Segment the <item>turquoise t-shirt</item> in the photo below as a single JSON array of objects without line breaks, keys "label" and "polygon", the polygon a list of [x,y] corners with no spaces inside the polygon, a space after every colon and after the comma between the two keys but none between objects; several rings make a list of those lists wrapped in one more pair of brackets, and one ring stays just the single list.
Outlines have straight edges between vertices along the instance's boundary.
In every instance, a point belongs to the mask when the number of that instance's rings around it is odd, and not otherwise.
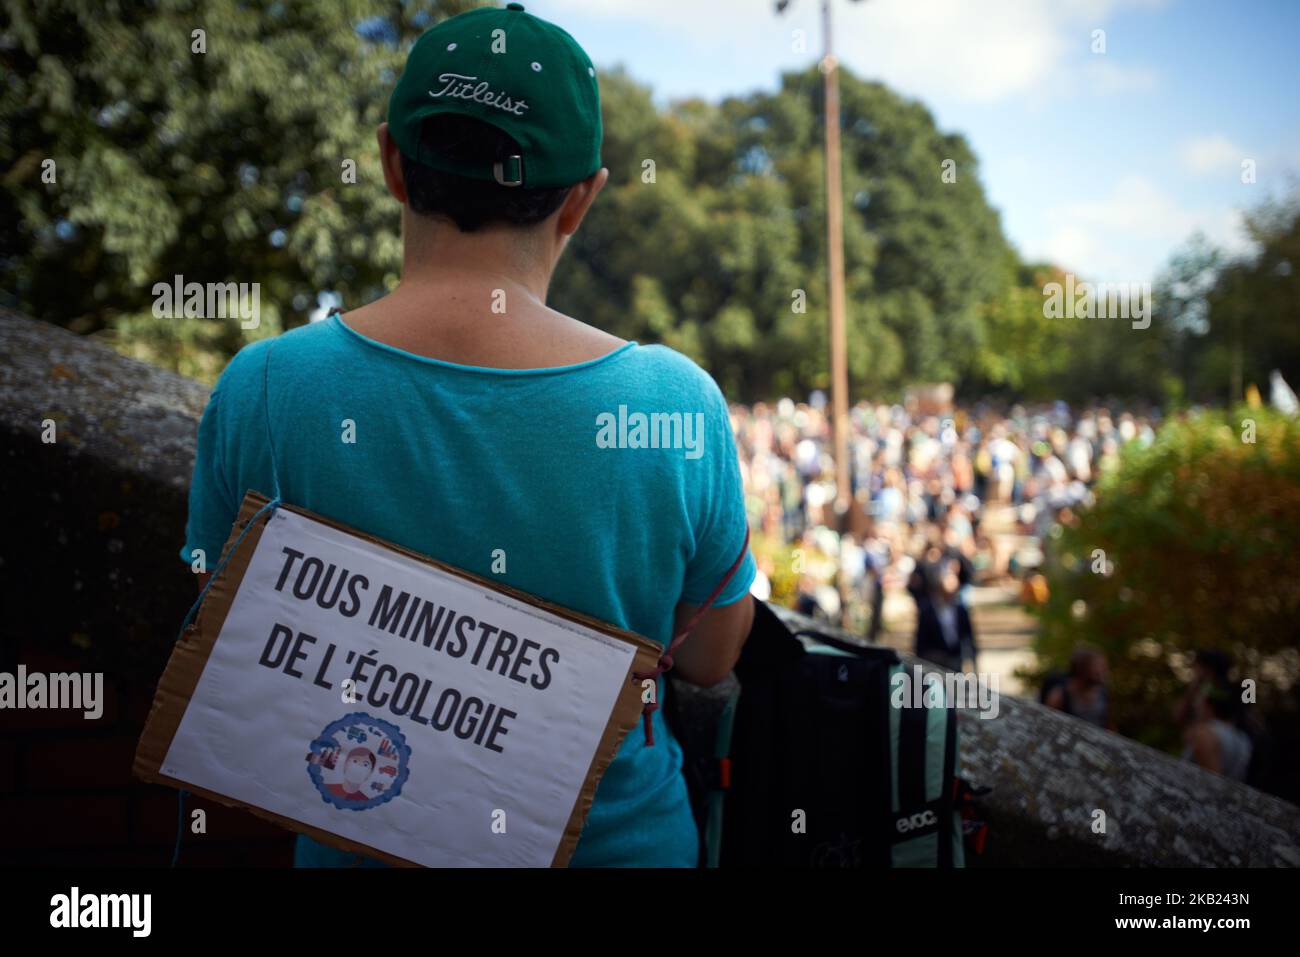
[{"label": "turquoise t-shirt", "polygon": [[[243,348],[221,375],[200,423],[183,560],[202,548],[211,568],[226,541],[246,490],[273,495],[268,415],[283,500],[468,571],[665,643],[670,639],[676,604],[703,602],[743,548],[746,522],[738,462],[724,398],[714,381],[692,361],[667,347],[629,343],[605,356],[575,365],[529,370],[486,369],[416,356],[355,333],[337,316]],[[641,724],[628,734],[598,787],[572,866],[695,866],[698,844],[681,768],[681,750],[658,711],[653,714],[655,746],[647,748]],[[296,857],[299,864],[344,865],[356,859],[299,836]],[[747,595],[756,571],[749,554],[715,604],[723,607]],[[651,413],[680,414],[680,426],[669,432]],[[505,551],[506,573],[493,574],[493,554]],[[263,403],[266,348],[270,348],[268,407]],[[650,442],[646,422],[665,440]]]}]

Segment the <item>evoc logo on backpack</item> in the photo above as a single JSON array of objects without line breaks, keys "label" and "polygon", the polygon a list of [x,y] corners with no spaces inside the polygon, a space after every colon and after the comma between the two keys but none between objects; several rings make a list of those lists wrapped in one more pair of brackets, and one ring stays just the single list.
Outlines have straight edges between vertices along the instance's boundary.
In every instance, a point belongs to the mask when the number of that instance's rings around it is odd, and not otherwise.
[{"label": "evoc logo on backpack", "polygon": [[912,831],[938,825],[938,820],[934,812],[929,810],[908,816],[901,817],[896,820],[896,827],[899,833],[908,833]]}]

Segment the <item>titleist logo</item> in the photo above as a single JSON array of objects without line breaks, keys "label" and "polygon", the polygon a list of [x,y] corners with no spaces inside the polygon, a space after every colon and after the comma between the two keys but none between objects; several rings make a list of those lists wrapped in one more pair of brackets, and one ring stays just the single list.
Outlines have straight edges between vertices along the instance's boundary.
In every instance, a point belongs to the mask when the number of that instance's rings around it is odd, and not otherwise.
[{"label": "titleist logo", "polygon": [[445,96],[472,100],[501,109],[515,115],[522,115],[529,107],[525,100],[517,100],[503,92],[493,92],[487,81],[476,82],[478,77],[444,73],[437,78],[446,85],[439,91],[428,90],[431,97]]}]

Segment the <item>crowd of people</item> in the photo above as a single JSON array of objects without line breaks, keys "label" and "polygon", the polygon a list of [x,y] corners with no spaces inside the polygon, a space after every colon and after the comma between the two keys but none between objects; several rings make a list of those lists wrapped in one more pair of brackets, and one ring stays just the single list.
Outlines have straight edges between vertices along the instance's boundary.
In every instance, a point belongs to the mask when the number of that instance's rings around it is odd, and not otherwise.
[{"label": "crowd of people", "polygon": [[[977,579],[1027,578],[1042,561],[1041,542],[1055,523],[1072,521],[1073,510],[1090,500],[1095,479],[1115,461],[1123,442],[1151,442],[1159,422],[1158,413],[1112,412],[1104,406],[1073,412],[1062,402],[1043,407],[954,407],[939,389],[896,405],[859,404],[850,411],[849,462],[851,499],[845,514],[838,513],[831,426],[824,396],[815,393],[806,404],[783,399],[774,404],[731,407],[751,523],[763,538],[793,551],[794,605],[809,613],[878,636],[885,590],[905,587],[917,601],[918,649],[946,664],[974,656],[974,638],[969,623],[969,591]],[[770,598],[777,561],[766,554],[756,593]],[[1005,534],[989,535],[986,519],[995,510]]]},{"label": "crowd of people", "polygon": [[[1233,677],[1234,663],[1230,655],[1218,649],[1199,649],[1191,659],[1191,679],[1171,715],[1183,739],[1182,758],[1221,775],[1258,786],[1267,773],[1266,760],[1258,753],[1260,745],[1268,740],[1259,714],[1246,708],[1242,702],[1240,682]],[[1080,644],[1075,648],[1066,671],[1048,674],[1041,689],[1039,701],[1074,717],[1109,730],[1116,730],[1110,710],[1108,681],[1109,669],[1104,652],[1090,645]]]}]

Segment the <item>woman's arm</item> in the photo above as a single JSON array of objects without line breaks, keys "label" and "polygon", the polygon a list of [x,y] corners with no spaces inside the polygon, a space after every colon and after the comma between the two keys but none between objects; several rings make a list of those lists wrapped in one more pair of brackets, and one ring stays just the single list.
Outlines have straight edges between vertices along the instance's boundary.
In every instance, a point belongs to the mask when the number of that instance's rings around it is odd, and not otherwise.
[{"label": "woman's arm", "polygon": [[1222,773],[1221,764],[1220,746],[1217,737],[1208,723],[1203,723],[1193,727],[1189,733],[1192,761],[1201,767],[1216,773]]},{"label": "woman's arm", "polygon": [[[710,687],[722,681],[731,671],[738,659],[751,629],[754,617],[753,598],[747,594],[739,600],[721,608],[715,607],[706,612],[674,654],[674,672],[685,680],[702,687]],[[675,612],[674,634],[684,627],[699,606],[679,604]]]}]

